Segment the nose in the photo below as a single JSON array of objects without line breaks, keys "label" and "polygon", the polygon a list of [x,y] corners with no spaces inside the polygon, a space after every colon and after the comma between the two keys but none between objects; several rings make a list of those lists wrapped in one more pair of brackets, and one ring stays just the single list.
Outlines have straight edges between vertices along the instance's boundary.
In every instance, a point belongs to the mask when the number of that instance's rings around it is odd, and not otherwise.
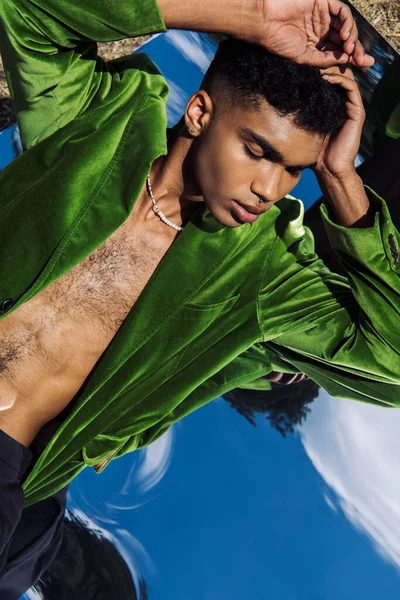
[{"label": "nose", "polygon": [[263,169],[258,172],[251,185],[251,191],[263,202],[275,202],[280,199],[280,192],[279,194],[282,171],[280,165],[272,164],[267,168]]}]

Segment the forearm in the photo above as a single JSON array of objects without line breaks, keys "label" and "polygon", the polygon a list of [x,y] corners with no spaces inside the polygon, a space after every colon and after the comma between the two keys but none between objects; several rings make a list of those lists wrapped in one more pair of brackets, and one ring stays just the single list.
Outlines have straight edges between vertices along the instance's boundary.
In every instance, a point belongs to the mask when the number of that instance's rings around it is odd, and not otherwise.
[{"label": "forearm", "polygon": [[[272,349],[282,358],[323,386],[334,396],[390,405],[398,404],[400,377],[400,339],[398,333],[400,318],[400,270],[395,249],[400,246],[400,237],[393,226],[386,204],[371,191],[368,195],[375,212],[373,226],[361,228],[338,224],[325,203],[320,208],[330,245],[339,257],[346,272],[346,278],[330,273],[314,253],[313,240],[308,229],[279,237],[270,256],[260,298],[260,319],[269,353]],[[279,307],[277,311],[270,309],[275,306]],[[297,260],[293,265],[293,254]]]},{"label": "forearm", "polygon": [[240,37],[247,40],[256,42],[259,37],[258,28],[262,22],[263,4],[260,0],[191,0],[158,0],[158,4],[165,23],[168,28],[175,28],[224,34],[230,36]]},{"label": "forearm", "polygon": [[347,175],[340,178],[327,174],[318,177],[319,183],[326,199],[333,213],[336,223],[342,226],[364,228],[372,227],[374,223],[374,210],[370,203],[361,179],[354,170]]}]

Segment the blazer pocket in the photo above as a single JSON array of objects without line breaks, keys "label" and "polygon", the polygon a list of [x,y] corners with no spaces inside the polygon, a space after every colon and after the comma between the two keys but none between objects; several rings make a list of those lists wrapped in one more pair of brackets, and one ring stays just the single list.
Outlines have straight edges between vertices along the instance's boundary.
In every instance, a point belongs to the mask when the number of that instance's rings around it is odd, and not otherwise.
[{"label": "blazer pocket", "polygon": [[[188,361],[199,355],[213,343],[214,338],[221,336],[221,329],[224,316],[228,314],[240,298],[240,294],[237,295],[218,303],[208,304],[189,303],[183,306],[180,311],[176,314],[171,324],[174,328],[169,339],[173,338],[175,344],[179,345],[180,347],[176,356],[176,362],[174,368],[174,374]],[[213,326],[214,322],[218,322],[215,326]]]},{"label": "blazer pocket", "polygon": [[192,320],[203,319],[208,320],[211,322],[216,318],[228,311],[235,305],[241,294],[236,295],[223,301],[217,303],[209,304],[187,303],[182,308],[175,316],[176,318]]}]

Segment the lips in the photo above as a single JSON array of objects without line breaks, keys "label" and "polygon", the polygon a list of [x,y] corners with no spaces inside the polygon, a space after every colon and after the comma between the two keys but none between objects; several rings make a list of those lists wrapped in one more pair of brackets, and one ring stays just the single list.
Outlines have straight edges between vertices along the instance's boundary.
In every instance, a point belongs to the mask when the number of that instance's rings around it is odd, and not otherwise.
[{"label": "lips", "polygon": [[266,211],[257,209],[246,205],[243,205],[236,200],[232,200],[232,208],[233,212],[238,219],[243,223],[252,223],[256,221],[260,215]]}]

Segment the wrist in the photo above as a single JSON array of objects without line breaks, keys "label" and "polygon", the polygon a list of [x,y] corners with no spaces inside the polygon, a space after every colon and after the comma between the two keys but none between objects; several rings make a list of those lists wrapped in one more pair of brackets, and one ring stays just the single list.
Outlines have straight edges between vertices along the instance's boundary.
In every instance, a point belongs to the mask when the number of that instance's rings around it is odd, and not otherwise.
[{"label": "wrist", "polygon": [[374,212],[364,188],[363,182],[354,169],[344,172],[339,175],[334,175],[330,173],[318,174],[318,179],[320,186],[338,224],[347,227],[371,227],[374,223]]},{"label": "wrist", "polygon": [[359,176],[355,168],[354,164],[350,164],[348,168],[337,171],[331,171],[325,168],[316,169],[315,173],[320,184],[321,185],[327,184],[338,185],[346,185],[346,182],[352,181],[359,180],[361,181]]}]

